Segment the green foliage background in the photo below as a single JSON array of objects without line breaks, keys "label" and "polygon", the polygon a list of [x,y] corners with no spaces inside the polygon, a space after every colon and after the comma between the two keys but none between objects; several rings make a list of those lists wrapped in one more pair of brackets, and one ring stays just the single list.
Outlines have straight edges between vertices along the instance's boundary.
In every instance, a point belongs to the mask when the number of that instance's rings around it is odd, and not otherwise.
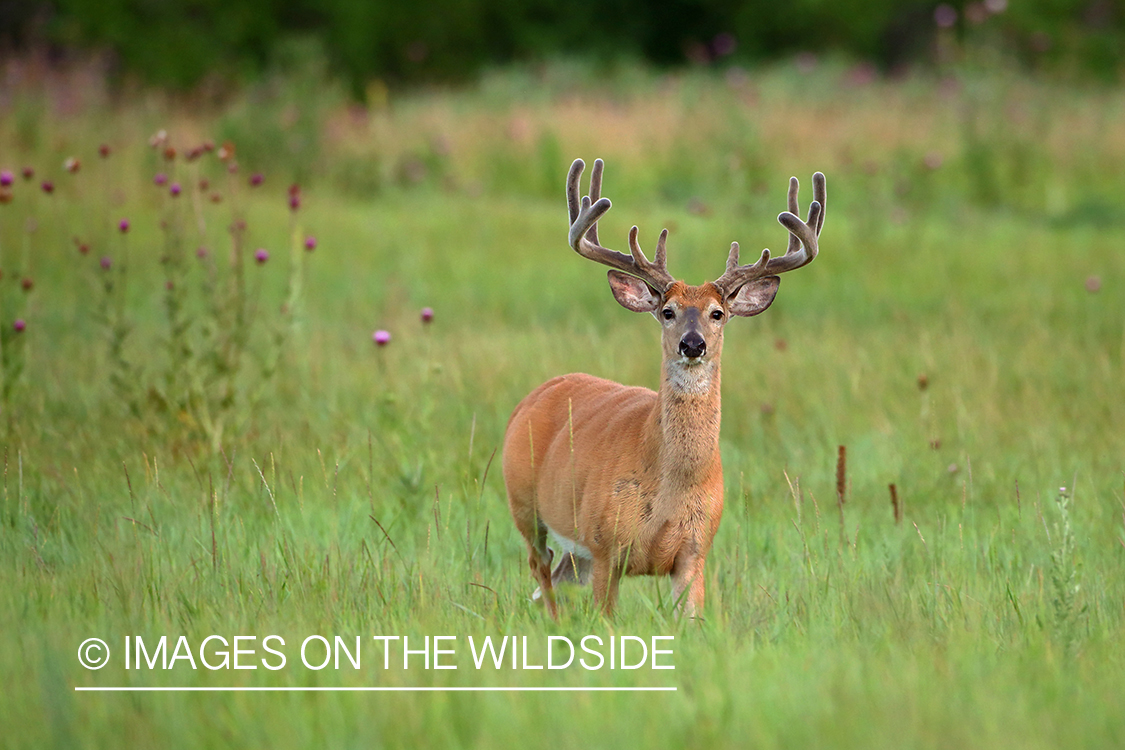
[{"label": "green foliage background", "polygon": [[[111,51],[118,72],[157,84],[187,87],[207,77],[251,78],[282,57],[295,42],[316,47],[349,82],[353,94],[363,97],[369,81],[465,80],[485,66],[577,55],[674,65],[726,54],[720,34],[733,35],[735,60],[756,62],[799,52],[827,52],[872,60],[887,68],[934,59],[934,3],[915,0],[802,0],[788,3],[722,0],[677,0],[653,3],[628,0],[570,4],[555,0],[436,0],[421,7],[397,2],[338,0],[195,0],[163,3],[138,0],[53,0],[5,5],[5,38],[18,47],[44,41],[67,50],[83,48]],[[1002,12],[983,23],[969,19],[987,17],[982,3],[952,2],[960,12],[955,34],[985,37],[989,44],[1022,58],[1030,67],[1079,70],[1109,79],[1119,78],[1125,53],[1125,15],[1118,4],[1102,0],[1023,0],[1004,3],[991,2]]]}]

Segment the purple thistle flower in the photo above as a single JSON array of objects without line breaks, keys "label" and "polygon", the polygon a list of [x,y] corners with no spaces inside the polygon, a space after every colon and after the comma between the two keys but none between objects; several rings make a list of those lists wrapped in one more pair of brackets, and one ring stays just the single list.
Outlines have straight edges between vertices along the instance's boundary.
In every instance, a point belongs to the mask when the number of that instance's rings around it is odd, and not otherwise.
[{"label": "purple thistle flower", "polygon": [[382,347],[388,344],[391,339],[391,335],[388,331],[380,329],[375,331],[373,334],[373,341],[377,346]]},{"label": "purple thistle flower", "polygon": [[304,246],[305,250],[310,252],[314,250],[317,246],[317,241],[315,236],[308,236],[304,242]]},{"label": "purple thistle flower", "polygon": [[299,192],[291,192],[288,200],[289,208],[294,212],[298,210],[301,204],[301,200]]},{"label": "purple thistle flower", "polygon": [[176,197],[180,195],[181,191],[181,185],[177,182],[173,182],[170,186],[169,191],[172,197]]},{"label": "purple thistle flower", "polygon": [[944,3],[937,6],[934,11],[934,19],[937,26],[941,28],[952,28],[956,23],[958,14],[956,9],[950,5]]},{"label": "purple thistle flower", "polygon": [[167,174],[160,172],[155,175],[153,179],[154,184],[158,186],[162,186],[166,184],[168,180]]},{"label": "purple thistle flower", "polygon": [[255,259],[259,264],[263,264],[269,260],[269,254],[267,250],[263,248],[258,248],[260,249],[256,250],[254,255]]},{"label": "purple thistle flower", "polygon": [[19,333],[24,331],[26,327],[26,322],[22,319],[16,319],[14,322],[13,327],[16,332]]},{"label": "purple thistle flower", "polygon": [[100,265],[103,270],[108,270],[111,268],[112,262],[109,256],[103,256],[100,260]]},{"label": "purple thistle flower", "polygon": [[9,170],[0,171],[0,187],[7,187],[12,185],[14,178],[13,173]]},{"label": "purple thistle flower", "polygon": [[263,174],[259,173],[255,173],[249,178],[249,183],[251,187],[256,187],[260,186],[263,182],[264,178]]},{"label": "purple thistle flower", "polygon": [[35,173],[35,170],[30,166],[26,166],[22,168],[21,174],[25,180],[31,180]]},{"label": "purple thistle flower", "polygon": [[54,185],[53,182],[49,180],[46,180],[41,183],[41,188],[43,192],[49,195],[53,193],[54,189]]},{"label": "purple thistle flower", "polygon": [[421,319],[424,324],[428,324],[433,321],[434,315],[434,310],[430,307],[424,307],[421,311]]},{"label": "purple thistle flower", "polygon": [[129,232],[130,224],[127,218],[122,218],[118,224],[119,231],[123,234]]}]

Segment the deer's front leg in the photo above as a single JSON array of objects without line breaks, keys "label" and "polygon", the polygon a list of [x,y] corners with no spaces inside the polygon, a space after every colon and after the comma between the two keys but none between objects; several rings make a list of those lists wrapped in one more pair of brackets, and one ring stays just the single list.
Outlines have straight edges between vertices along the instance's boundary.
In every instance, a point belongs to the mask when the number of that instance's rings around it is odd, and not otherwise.
[{"label": "deer's front leg", "polygon": [[677,558],[672,572],[673,586],[673,599],[677,606],[677,612],[685,617],[694,618],[701,612],[704,600],[705,588],[704,575],[705,557],[698,555],[690,555],[682,553]]},{"label": "deer's front leg", "polygon": [[604,614],[608,617],[612,616],[616,603],[619,584],[624,569],[610,558],[602,557],[594,557],[591,581],[595,603],[600,606]]}]

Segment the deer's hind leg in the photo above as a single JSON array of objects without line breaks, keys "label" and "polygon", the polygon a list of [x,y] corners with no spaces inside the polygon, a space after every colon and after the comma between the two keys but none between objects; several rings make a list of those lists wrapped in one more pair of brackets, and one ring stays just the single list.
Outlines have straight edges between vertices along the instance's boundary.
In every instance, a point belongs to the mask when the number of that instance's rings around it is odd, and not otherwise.
[{"label": "deer's hind leg", "polygon": [[553,551],[547,546],[548,530],[531,507],[514,501],[510,494],[509,503],[515,525],[528,545],[528,562],[533,576],[539,584],[538,592],[546,604],[547,609],[552,618],[557,620],[558,616],[552,581],[551,566]]},{"label": "deer's hind leg", "polygon": [[528,538],[529,555],[528,560],[533,575],[540,585],[538,591],[546,605],[548,612],[553,619],[558,620],[557,606],[553,586],[551,570],[551,564],[553,557],[553,551],[546,545],[547,535],[546,526],[540,523],[535,530],[534,542]]}]

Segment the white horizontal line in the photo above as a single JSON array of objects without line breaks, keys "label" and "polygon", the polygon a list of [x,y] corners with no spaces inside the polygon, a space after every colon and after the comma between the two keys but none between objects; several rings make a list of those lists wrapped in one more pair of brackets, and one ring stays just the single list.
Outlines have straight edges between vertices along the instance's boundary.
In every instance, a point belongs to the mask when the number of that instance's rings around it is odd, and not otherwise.
[{"label": "white horizontal line", "polygon": [[77,692],[666,692],[679,690],[674,686],[648,687],[553,687],[545,686],[523,687],[433,687],[417,686],[393,687],[385,686],[333,687],[265,686],[234,687],[230,686],[200,687],[179,686],[173,687],[133,687],[125,686],[83,687],[77,686],[73,689]]}]

